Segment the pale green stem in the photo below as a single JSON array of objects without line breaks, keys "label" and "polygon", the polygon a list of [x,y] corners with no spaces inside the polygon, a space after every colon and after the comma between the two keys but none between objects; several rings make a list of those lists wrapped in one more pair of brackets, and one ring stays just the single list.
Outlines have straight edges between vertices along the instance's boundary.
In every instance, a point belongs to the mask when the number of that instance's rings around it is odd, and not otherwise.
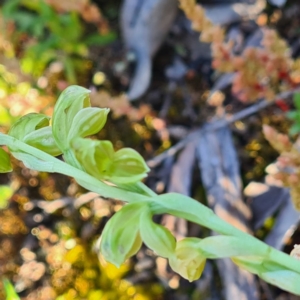
[{"label": "pale green stem", "polygon": [[[248,241],[252,244],[254,248],[257,248],[257,252],[252,255],[259,255],[260,252],[267,253],[264,257],[264,259],[272,261],[283,266],[283,268],[287,268],[296,272],[300,274],[300,261],[288,255],[269,246],[263,242],[252,236],[238,229],[220,218],[214,214],[210,214],[209,218],[202,218],[200,213],[207,214],[206,208],[201,204],[195,201],[190,201],[188,204],[186,200],[184,205],[181,211],[173,211],[175,210],[164,211],[165,213],[169,213],[178,217],[183,217],[187,220],[192,222],[206,227],[221,234],[231,236],[235,236],[241,239],[241,240]],[[198,218],[193,212],[193,211],[198,213]]]},{"label": "pale green stem", "polygon": [[147,194],[151,197],[156,197],[157,195],[154,191],[141,182],[138,182],[136,183],[139,188],[141,189]]},{"label": "pale green stem", "polygon": [[81,170],[78,169],[40,150],[22,142],[10,136],[0,133],[0,145],[6,145],[15,149],[20,149],[20,152],[24,152],[29,154],[43,161],[48,163],[49,166],[47,172],[55,173],[60,173],[74,178],[79,181],[82,186],[93,191],[98,193],[107,198],[112,198],[128,202],[147,201],[153,200],[151,198],[146,196],[135,193],[129,191],[125,191],[114,186],[110,186],[97,179]]},{"label": "pale green stem", "polygon": [[69,150],[63,152],[63,157],[65,161],[68,164],[78,169],[83,170],[83,168],[78,161],[75,156],[74,152],[70,149],[67,149]]},{"label": "pale green stem", "polygon": [[186,196],[175,194],[165,194],[164,197],[171,197],[176,196],[176,202],[173,209],[163,205],[165,201],[160,201],[160,196],[157,195],[142,183],[137,184],[139,188],[146,192],[149,196],[142,195],[138,193],[120,189],[115,186],[110,186],[96,179],[83,171],[68,164],[42,151],[28,145],[10,136],[0,133],[0,145],[5,145],[29,154],[44,162],[47,162],[47,171],[60,173],[75,178],[80,185],[105,197],[117,199],[131,203],[141,201],[150,202],[154,213],[168,213],[206,227],[219,233],[230,236],[235,236],[250,243],[259,250],[257,253],[268,253],[263,258],[272,261],[300,274],[300,262],[284,253],[277,250],[269,246],[252,236],[236,228],[218,217],[208,208],[196,201]]}]

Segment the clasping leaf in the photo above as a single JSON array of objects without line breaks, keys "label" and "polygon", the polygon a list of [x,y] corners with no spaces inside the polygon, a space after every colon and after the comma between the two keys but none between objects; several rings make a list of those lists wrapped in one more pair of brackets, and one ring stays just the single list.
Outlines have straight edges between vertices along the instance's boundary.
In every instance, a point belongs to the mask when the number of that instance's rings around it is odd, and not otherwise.
[{"label": "clasping leaf", "polygon": [[113,216],[107,223],[104,229],[101,237],[100,248],[100,252],[103,256],[106,261],[110,262],[119,267],[128,258],[135,254],[141,248],[142,242],[139,231],[139,221],[142,211],[148,208],[147,204],[143,203],[133,203],[126,205]]},{"label": "clasping leaf", "polygon": [[174,254],[176,246],[176,241],[174,237],[169,230],[161,225],[157,224],[152,221],[152,215],[150,210],[144,210],[141,216],[140,221],[140,231],[142,239],[146,246],[154,251],[158,255],[166,258],[170,257]]}]

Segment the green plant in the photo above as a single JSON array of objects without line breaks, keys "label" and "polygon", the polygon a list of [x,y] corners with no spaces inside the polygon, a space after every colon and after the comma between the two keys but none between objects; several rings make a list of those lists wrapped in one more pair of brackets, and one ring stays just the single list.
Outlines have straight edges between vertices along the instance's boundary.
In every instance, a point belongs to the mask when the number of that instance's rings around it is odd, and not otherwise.
[{"label": "green plant", "polygon": [[17,294],[13,286],[9,280],[5,279],[3,279],[3,283],[6,296],[6,300],[20,300],[20,298]]},{"label": "green plant", "polygon": [[[86,12],[84,16],[87,20],[87,10],[92,8],[88,2],[75,4],[76,9],[58,12],[54,5],[52,6],[43,0],[30,1],[26,0],[11,0],[5,2],[1,10],[3,17],[7,24],[7,28],[14,28],[13,32],[10,33],[12,42],[14,40],[16,50],[15,54],[20,59],[22,70],[26,73],[32,74],[35,76],[41,76],[48,65],[53,62],[58,62],[62,65],[65,77],[71,83],[77,82],[77,72],[88,59],[88,46],[95,44],[107,44],[115,39],[115,34],[109,31],[102,33],[86,34],[85,27],[80,17],[80,10]],[[93,11],[94,15],[90,15],[91,21],[99,22],[97,13],[95,21],[95,11]]]},{"label": "green plant", "polygon": [[6,207],[8,204],[8,202],[13,193],[13,189],[10,186],[6,185],[0,185],[0,210],[6,208]]},{"label": "green plant", "polygon": [[[125,148],[115,152],[112,145],[109,141],[98,141],[85,138],[99,131],[105,125],[108,109],[91,108],[89,102],[89,90],[76,86],[71,86],[62,93],[56,104],[51,122],[49,117],[41,114],[30,114],[23,117],[13,125],[8,134],[0,134],[0,145],[6,145],[14,157],[22,161],[27,167],[38,171],[49,172],[55,172],[74,177],[80,185],[105,197],[118,199],[128,203],[109,220],[103,231],[100,243],[100,251],[105,260],[119,266],[128,258],[136,253],[143,242],[158,255],[167,258],[173,270],[192,282],[200,277],[207,259],[230,257],[237,265],[259,276],[268,282],[293,293],[300,295],[300,261],[277,250],[227,223],[215,215],[213,211],[189,197],[174,193],[158,195],[144,185],[140,180],[146,176],[148,168],[142,157],[134,150]],[[180,217],[210,229],[221,234],[203,239],[193,238],[186,238],[178,242],[166,228],[153,222],[152,215],[165,213]],[[2,149],[0,153],[1,172],[11,170],[9,155]],[[63,155],[65,162],[52,156]]]},{"label": "green plant", "polygon": [[290,133],[291,135],[298,134],[300,131],[300,93],[295,93],[293,98],[294,104],[296,109],[291,111],[287,112],[287,117],[292,120],[293,120],[294,124],[292,125],[290,129]]}]

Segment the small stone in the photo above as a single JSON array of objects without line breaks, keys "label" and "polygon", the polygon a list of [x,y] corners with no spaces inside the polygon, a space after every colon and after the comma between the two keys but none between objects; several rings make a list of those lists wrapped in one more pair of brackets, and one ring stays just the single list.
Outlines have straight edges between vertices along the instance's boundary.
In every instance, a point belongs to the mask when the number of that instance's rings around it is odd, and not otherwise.
[{"label": "small stone", "polygon": [[294,245],[294,249],[291,251],[290,256],[294,257],[295,259],[300,260],[300,245]]}]

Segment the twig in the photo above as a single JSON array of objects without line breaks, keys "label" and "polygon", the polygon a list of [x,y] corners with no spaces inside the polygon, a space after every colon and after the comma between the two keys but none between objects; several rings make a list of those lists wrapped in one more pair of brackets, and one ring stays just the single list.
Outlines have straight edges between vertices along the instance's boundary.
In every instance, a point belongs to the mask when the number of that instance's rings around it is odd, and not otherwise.
[{"label": "twig", "polygon": [[183,139],[175,145],[170,148],[161,154],[157,156],[152,159],[147,161],[148,166],[152,168],[156,166],[169,156],[175,155],[178,151],[182,149],[186,144],[198,138],[200,134],[204,131],[211,130],[216,130],[249,116],[273,104],[278,100],[287,98],[297,92],[300,92],[299,86],[298,88],[288,91],[277,94],[273,100],[268,100],[264,99],[257,103],[251,106],[246,108],[239,112],[233,115],[228,116],[220,120],[210,122],[188,134],[186,138]]}]

